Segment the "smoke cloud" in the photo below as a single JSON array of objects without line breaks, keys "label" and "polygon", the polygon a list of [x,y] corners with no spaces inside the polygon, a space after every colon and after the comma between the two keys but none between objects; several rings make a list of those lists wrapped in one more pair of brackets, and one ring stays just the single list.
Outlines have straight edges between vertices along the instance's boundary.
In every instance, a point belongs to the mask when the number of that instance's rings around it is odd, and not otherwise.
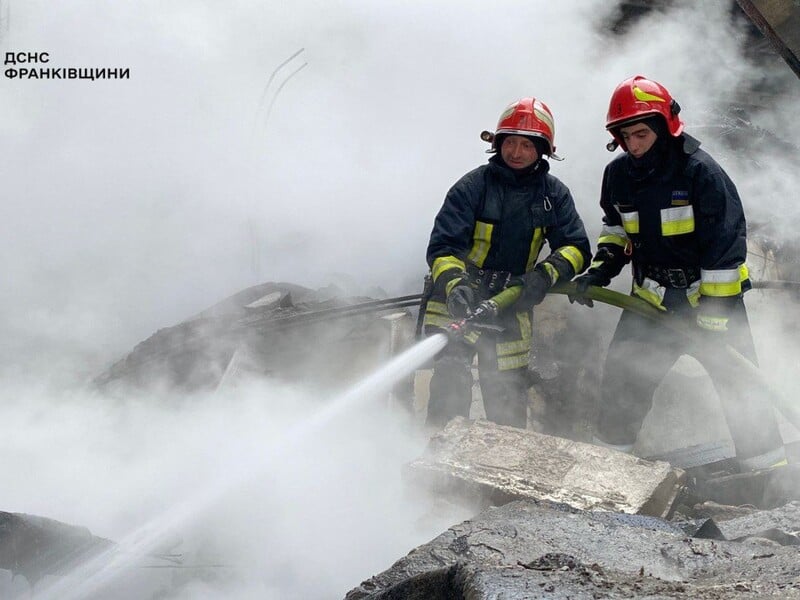
[{"label": "smoke cloud", "polygon": [[[38,514],[89,527],[97,535],[115,539],[201,487],[206,479],[249,458],[225,449],[234,437],[256,454],[262,441],[309,416],[321,401],[297,389],[262,384],[221,401],[219,397],[104,399],[85,392],[82,385],[157,329],[175,324],[245,287],[268,281],[286,281],[310,287],[341,283],[382,287],[390,296],[420,291],[428,234],[446,192],[461,175],[486,160],[479,131],[493,128],[502,109],[514,99],[531,94],[548,103],[556,118],[556,147],[566,161],[551,168],[570,188],[592,239],[600,231],[599,186],[609,138],[603,128],[608,98],[618,81],[638,73],[662,81],[679,100],[690,134],[761,73],[742,56],[742,25],[730,19],[724,3],[679,2],[674,10],[645,17],[623,38],[603,30],[614,5],[600,0],[514,1],[491,7],[477,0],[376,3],[358,0],[276,2],[181,0],[171,2],[3,0],[0,4],[0,48],[5,52],[49,52],[48,68],[130,68],[130,80],[27,80],[0,78],[0,150],[3,160],[2,262],[5,285],[0,286],[0,359],[4,510]],[[225,557],[224,575],[213,581],[188,579],[173,598],[237,598],[342,597],[345,591],[458,519],[458,513],[429,518],[431,507],[402,497],[399,468],[423,443],[388,414],[355,415],[304,445],[247,490],[235,493],[185,536],[203,559]],[[718,137],[702,141],[738,183],[749,216],[785,224],[774,233],[781,241],[797,230],[795,156],[766,142],[732,153]],[[753,319],[759,349],[778,359],[783,383],[796,379],[796,349],[783,336],[777,295]],[[752,121],[790,141],[798,138],[797,101],[754,108]],[[603,310],[597,325],[610,334],[616,315]],[[276,66],[298,53],[266,86]]]}]

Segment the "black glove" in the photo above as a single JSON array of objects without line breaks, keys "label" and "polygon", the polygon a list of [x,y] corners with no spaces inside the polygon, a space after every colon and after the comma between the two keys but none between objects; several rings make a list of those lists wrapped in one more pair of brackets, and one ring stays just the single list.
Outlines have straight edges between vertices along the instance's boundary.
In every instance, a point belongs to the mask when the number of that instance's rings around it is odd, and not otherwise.
[{"label": "black glove", "polygon": [[601,272],[593,270],[573,280],[576,285],[576,291],[581,295],[568,295],[569,303],[576,303],[590,307],[593,307],[593,301],[589,298],[584,296],[589,286],[595,286],[604,287],[610,284],[610,278]]},{"label": "black glove", "polygon": [[522,276],[523,286],[521,297],[519,301],[526,310],[541,303],[551,286],[551,281],[550,276],[542,269],[536,268]]},{"label": "black glove", "polygon": [[475,305],[475,291],[468,285],[464,283],[457,283],[451,290],[447,296],[446,303],[448,311],[453,318],[460,319],[470,315]]}]

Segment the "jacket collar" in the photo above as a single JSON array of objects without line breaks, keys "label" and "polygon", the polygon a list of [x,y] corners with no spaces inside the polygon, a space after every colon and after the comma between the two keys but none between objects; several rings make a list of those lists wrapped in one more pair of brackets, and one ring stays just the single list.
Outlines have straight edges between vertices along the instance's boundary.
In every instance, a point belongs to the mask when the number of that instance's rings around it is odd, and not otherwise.
[{"label": "jacket collar", "polygon": [[496,154],[489,159],[488,165],[491,172],[495,174],[503,181],[512,185],[525,185],[530,183],[548,172],[550,167],[548,161],[541,158],[529,168],[521,172],[512,169],[506,165],[499,154]]}]

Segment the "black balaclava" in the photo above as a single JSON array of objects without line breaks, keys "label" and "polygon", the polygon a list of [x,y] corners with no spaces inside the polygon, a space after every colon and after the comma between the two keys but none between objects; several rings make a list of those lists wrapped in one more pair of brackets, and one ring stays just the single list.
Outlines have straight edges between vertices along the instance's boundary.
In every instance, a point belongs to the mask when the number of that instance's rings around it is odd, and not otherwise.
[{"label": "black balaclava", "polygon": [[[637,180],[642,180],[661,170],[665,166],[671,144],[672,138],[668,130],[667,125],[663,117],[659,115],[652,115],[647,117],[623,124],[627,127],[638,123],[644,123],[656,134],[657,138],[652,147],[642,156],[637,158],[627,153],[626,162],[629,175]],[[621,138],[620,127],[614,132]]]},{"label": "black balaclava", "polygon": [[519,180],[533,174],[537,173],[542,167],[543,157],[549,153],[549,145],[546,139],[536,136],[522,136],[532,141],[539,157],[532,165],[524,169],[513,169],[503,161],[502,154],[500,150],[503,142],[506,136],[512,134],[501,134],[496,136],[494,142],[496,150],[496,154],[498,162],[513,172],[517,179]]}]

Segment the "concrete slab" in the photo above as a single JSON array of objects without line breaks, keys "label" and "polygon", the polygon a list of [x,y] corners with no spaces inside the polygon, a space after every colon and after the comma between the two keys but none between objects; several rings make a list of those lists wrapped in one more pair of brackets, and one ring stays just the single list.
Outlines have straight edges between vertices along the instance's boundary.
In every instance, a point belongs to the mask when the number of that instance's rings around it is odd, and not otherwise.
[{"label": "concrete slab", "polygon": [[456,496],[465,503],[501,505],[516,499],[534,499],[565,503],[575,508],[587,510],[607,510],[632,514],[666,516],[672,507],[685,473],[663,462],[652,462],[602,447],[506,426],[500,426],[485,420],[471,421],[458,417],[433,436],[424,456],[408,464],[405,470],[406,479],[441,494]]},{"label": "concrete slab", "polygon": [[734,541],[749,538],[771,539],[783,545],[800,545],[800,539],[797,534],[800,530],[800,502],[794,501],[770,511],[759,511],[727,520],[718,522],[717,526],[726,539]]},{"label": "concrete slab", "polygon": [[514,502],[486,511],[469,520],[453,526],[434,539],[414,549],[389,567],[348,592],[345,600],[431,600],[461,598],[475,600],[569,598],[581,599],[668,598],[719,600],[730,598],[800,598],[797,549],[756,540],[736,542],[692,538],[673,524],[656,518],[603,512],[585,512],[530,500]]}]

